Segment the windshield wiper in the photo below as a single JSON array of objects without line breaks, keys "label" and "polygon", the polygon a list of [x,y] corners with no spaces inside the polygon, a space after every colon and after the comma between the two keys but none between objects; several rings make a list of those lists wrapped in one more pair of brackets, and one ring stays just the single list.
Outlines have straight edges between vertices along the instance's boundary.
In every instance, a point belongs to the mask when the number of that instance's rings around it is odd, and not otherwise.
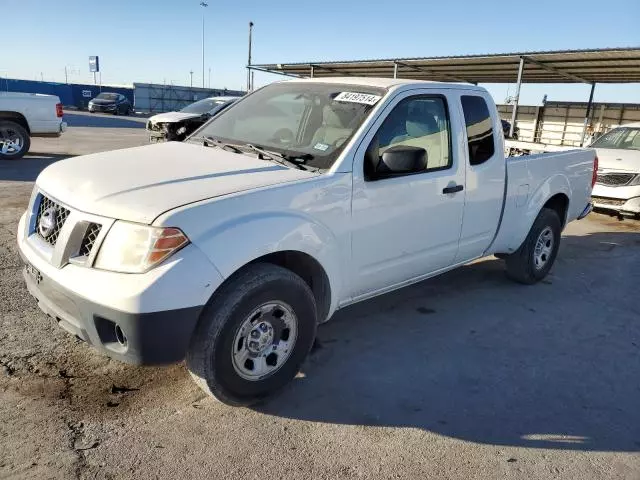
[{"label": "windshield wiper", "polygon": [[248,148],[249,148],[263,157],[271,160],[283,165],[303,170],[314,170],[316,169],[304,165],[307,160],[313,159],[313,155],[309,154],[293,155],[286,155],[278,152],[267,150],[252,144],[248,143],[242,146]]},{"label": "windshield wiper", "polygon": [[203,146],[209,146],[213,145],[223,149],[228,149],[236,153],[245,153],[241,149],[239,145],[228,143],[223,142],[220,140],[213,137],[207,136],[202,136]]},{"label": "windshield wiper", "polygon": [[239,144],[227,143],[210,136],[204,136],[197,139],[203,141],[203,146],[215,146],[223,149],[227,149],[237,153],[250,153],[246,150],[252,151],[258,154],[260,158],[270,160],[282,165],[303,170],[320,171],[317,168],[304,165],[305,162],[314,158],[312,154],[288,155],[282,154],[278,152],[267,150],[255,145],[249,143],[245,144]]}]

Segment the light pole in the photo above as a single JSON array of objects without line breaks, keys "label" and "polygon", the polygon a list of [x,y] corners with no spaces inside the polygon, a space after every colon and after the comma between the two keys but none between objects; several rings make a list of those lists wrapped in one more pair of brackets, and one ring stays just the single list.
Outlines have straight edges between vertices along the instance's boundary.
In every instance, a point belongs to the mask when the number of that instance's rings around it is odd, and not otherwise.
[{"label": "light pole", "polygon": [[251,20],[249,23],[249,38],[248,53],[247,76],[247,92],[250,92],[252,88],[252,83],[251,79],[252,79],[251,73],[252,73],[250,68],[252,60],[252,31],[254,24]]},{"label": "light pole", "polygon": [[190,88],[193,88],[193,72],[194,74],[193,70],[190,70]]},{"label": "light pole", "polygon": [[[205,88],[205,18],[203,10],[202,25],[202,88]],[[209,6],[205,1],[201,1],[199,5],[205,8]]]}]

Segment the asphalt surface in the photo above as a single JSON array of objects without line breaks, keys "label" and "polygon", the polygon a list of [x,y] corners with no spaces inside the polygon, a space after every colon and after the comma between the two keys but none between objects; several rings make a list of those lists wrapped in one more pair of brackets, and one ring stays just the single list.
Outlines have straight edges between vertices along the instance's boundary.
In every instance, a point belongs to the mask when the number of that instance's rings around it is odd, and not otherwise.
[{"label": "asphalt surface", "polygon": [[183,365],[161,368],[131,367],[107,359],[58,328],[38,308],[23,284],[15,237],[18,219],[26,207],[36,175],[47,165],[67,156],[147,143],[143,130],[117,126],[74,126],[60,139],[33,139],[33,154],[21,161],[0,163],[0,478],[272,478],[276,479],[407,478],[640,479],[640,470],[640,267],[640,221],[619,221],[597,213],[567,227],[557,262],[548,280],[528,288],[506,280],[501,261],[490,258],[420,284],[344,309],[319,330],[319,341],[298,379],[275,398],[253,409],[227,407],[205,397],[192,382]]}]

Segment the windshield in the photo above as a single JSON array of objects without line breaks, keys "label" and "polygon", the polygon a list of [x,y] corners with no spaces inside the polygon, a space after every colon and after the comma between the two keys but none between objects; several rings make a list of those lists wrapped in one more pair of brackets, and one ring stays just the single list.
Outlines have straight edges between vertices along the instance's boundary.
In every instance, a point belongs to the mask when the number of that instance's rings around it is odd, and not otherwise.
[{"label": "windshield", "polygon": [[640,128],[627,128],[623,127],[614,129],[599,138],[591,144],[591,147],[598,148],[625,149],[630,150],[640,150]]},{"label": "windshield", "polygon": [[115,100],[118,98],[118,94],[112,93],[101,93],[95,98],[99,99],[110,100]]},{"label": "windshield", "polygon": [[208,98],[198,101],[187,106],[180,110],[181,112],[197,114],[202,114],[207,113],[227,103],[230,100],[225,100]]},{"label": "windshield", "polygon": [[253,93],[220,114],[192,135],[194,140],[206,136],[234,144],[249,144],[288,155],[307,158],[306,162],[309,166],[325,169],[331,166],[352,135],[359,127],[377,102],[386,93],[384,89],[341,84],[329,84],[293,81],[271,84]]}]

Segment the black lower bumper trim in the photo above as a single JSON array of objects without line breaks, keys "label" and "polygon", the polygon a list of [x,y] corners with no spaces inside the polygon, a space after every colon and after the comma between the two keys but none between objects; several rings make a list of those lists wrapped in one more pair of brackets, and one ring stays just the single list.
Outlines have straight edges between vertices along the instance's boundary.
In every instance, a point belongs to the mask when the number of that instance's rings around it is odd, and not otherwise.
[{"label": "black lower bumper trim", "polygon": [[60,327],[75,335],[109,356],[122,362],[139,365],[150,365],[176,363],[184,359],[192,335],[203,307],[199,306],[172,310],[135,314],[120,311],[94,303],[71,292],[43,275],[35,277],[24,269],[23,274],[29,291],[37,300],[42,311],[56,320]]}]

